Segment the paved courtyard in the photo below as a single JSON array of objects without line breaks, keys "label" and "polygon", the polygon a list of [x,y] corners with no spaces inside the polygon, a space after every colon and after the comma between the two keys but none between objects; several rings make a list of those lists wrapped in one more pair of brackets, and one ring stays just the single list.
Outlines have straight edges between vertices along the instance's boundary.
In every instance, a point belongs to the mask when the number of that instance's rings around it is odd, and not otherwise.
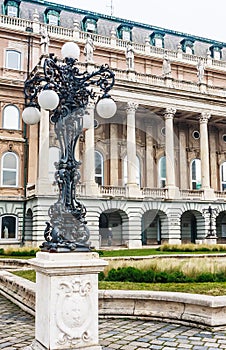
[{"label": "paved courtyard", "polygon": [[[134,321],[122,319],[100,319],[99,326],[99,332],[100,342],[104,350],[113,350],[117,349],[130,350],[158,349],[165,350],[179,349],[206,350],[226,349],[226,331],[211,332],[187,326],[168,324],[164,322],[146,321]],[[34,338],[34,318],[0,295],[0,349],[9,350],[14,350],[21,349],[32,342]]]}]

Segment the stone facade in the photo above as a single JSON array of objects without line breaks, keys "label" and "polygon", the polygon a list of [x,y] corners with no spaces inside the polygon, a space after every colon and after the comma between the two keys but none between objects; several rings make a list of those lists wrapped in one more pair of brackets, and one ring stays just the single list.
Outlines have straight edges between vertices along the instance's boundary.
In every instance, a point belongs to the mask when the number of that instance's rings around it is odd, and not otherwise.
[{"label": "stone facade", "polygon": [[[0,15],[0,34],[2,45],[0,51],[0,157],[1,161],[0,182],[0,245],[19,244],[39,245],[43,240],[43,234],[49,206],[56,199],[57,190],[53,184],[54,163],[57,159],[59,146],[54,134],[53,126],[49,122],[47,113],[43,114],[39,125],[27,127],[22,123],[21,114],[24,105],[23,84],[30,71],[36,67],[43,52],[43,32],[48,33],[48,52],[53,52],[60,56],[60,49],[65,41],[76,41],[81,49],[79,68],[91,71],[106,62],[114,72],[116,80],[112,95],[117,105],[116,115],[107,121],[98,116],[92,103],[87,110],[94,120],[95,127],[83,131],[75,155],[81,162],[81,183],[78,187],[78,195],[87,208],[87,217],[92,246],[98,248],[109,245],[107,234],[108,228],[112,228],[113,235],[111,245],[118,246],[139,247],[152,244],[191,242],[195,243],[212,242],[225,243],[226,237],[226,139],[225,107],[226,51],[223,43],[142,24],[59,5],[51,5],[39,0],[15,2],[18,6],[17,17],[9,14],[6,0]],[[94,48],[92,60],[88,62],[84,50],[88,35],[92,37]],[[128,69],[125,54],[129,42],[133,42],[133,69]],[[164,61],[166,57],[171,74],[165,74]],[[198,69],[201,56],[203,66],[201,79]]]}]

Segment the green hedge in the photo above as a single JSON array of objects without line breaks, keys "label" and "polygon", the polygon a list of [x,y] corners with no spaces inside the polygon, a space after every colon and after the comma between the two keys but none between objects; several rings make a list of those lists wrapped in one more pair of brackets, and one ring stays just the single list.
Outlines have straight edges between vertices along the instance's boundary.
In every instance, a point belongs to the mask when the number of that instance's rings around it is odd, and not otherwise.
[{"label": "green hedge", "polygon": [[137,268],[131,267],[121,267],[123,268],[114,269],[114,268],[109,271],[106,277],[103,272],[99,274],[99,280],[105,281],[118,282],[149,283],[178,283],[201,282],[226,282],[226,273],[221,272],[217,273],[211,273],[207,272],[198,274],[197,276],[193,278],[187,276],[182,272],[178,270],[171,272],[148,270],[144,271]]},{"label": "green hedge", "polygon": [[37,251],[39,251],[39,249],[37,248],[25,248],[15,249],[17,250],[10,248],[12,249],[6,248],[8,249],[0,248],[0,255],[3,256],[15,256],[19,257],[23,256],[26,257],[32,257],[36,256]]}]

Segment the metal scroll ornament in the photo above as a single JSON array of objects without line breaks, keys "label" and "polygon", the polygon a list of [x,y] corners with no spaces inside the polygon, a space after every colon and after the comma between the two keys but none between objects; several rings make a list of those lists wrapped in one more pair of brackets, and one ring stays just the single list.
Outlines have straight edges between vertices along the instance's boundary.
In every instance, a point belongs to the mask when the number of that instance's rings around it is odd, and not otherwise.
[{"label": "metal scroll ornament", "polygon": [[57,200],[49,209],[49,213],[50,221],[46,223],[44,234],[45,241],[41,245],[42,250],[53,252],[66,251],[90,251],[90,246],[89,239],[90,235],[86,219],[86,207],[76,198],[76,187],[80,179],[80,173],[79,168],[81,163],[75,159],[75,148],[83,129],[83,119],[86,118],[86,108],[90,99],[95,99],[96,95],[90,87],[92,85],[98,86],[103,93],[101,98],[110,97],[108,93],[114,84],[114,74],[107,65],[101,67],[96,71],[89,73],[86,71],[81,73],[76,65],[77,60],[72,58],[66,58],[60,62],[52,53],[49,57],[44,59],[43,67],[34,71],[25,83],[24,92],[27,107],[35,107],[39,109],[38,100],[39,93],[44,90],[53,90],[59,95],[59,104],[57,108],[50,112],[50,119],[54,126],[55,131],[60,147],[61,155],[59,161],[56,165],[55,180],[59,190],[59,196]]}]

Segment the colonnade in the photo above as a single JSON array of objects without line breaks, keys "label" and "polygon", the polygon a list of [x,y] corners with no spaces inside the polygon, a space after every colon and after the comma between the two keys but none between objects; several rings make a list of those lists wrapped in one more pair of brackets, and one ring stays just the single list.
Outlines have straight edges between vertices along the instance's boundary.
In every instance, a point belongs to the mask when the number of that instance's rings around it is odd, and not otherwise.
[{"label": "colonnade", "polygon": [[[128,196],[135,197],[139,197],[140,191],[136,178],[137,168],[136,159],[137,155],[136,134],[136,113],[138,106],[137,102],[129,101],[127,104],[126,113],[127,121],[126,125],[127,131],[126,147],[127,159],[127,183],[126,185]],[[94,103],[90,103],[87,109],[91,122],[91,127],[85,133],[85,141],[82,170],[83,170],[83,184],[86,189],[86,195],[97,195],[99,190],[95,180],[95,149],[94,126]],[[174,126],[174,119],[177,109],[173,106],[165,109],[164,115],[165,129],[165,145],[166,167],[166,187],[169,191],[173,191],[171,197],[174,199],[179,190],[176,183],[175,164],[175,148],[174,141],[175,137]],[[48,161],[49,139],[48,131],[49,129],[49,121],[46,112],[42,111],[42,116],[40,124],[39,156],[38,177],[37,187],[40,193],[46,191],[48,180]],[[200,149],[201,171],[201,178],[202,190],[211,192],[210,181],[209,149],[208,130],[208,122],[211,116],[210,112],[202,112],[199,117],[200,131]],[[109,158],[110,166],[109,172],[110,186],[118,186],[118,159],[119,155],[117,141],[117,124],[110,124],[110,142],[109,146],[110,154]],[[154,188],[153,171],[154,173],[153,141],[151,135],[153,127],[147,119],[146,138],[146,180],[146,187]],[[185,161],[186,153],[185,146],[180,149],[180,162],[184,159],[182,166],[187,166]],[[184,146],[186,145],[185,136],[182,132],[179,140]],[[184,168],[183,175],[180,174],[180,181],[185,182],[183,178],[186,171]]]}]

